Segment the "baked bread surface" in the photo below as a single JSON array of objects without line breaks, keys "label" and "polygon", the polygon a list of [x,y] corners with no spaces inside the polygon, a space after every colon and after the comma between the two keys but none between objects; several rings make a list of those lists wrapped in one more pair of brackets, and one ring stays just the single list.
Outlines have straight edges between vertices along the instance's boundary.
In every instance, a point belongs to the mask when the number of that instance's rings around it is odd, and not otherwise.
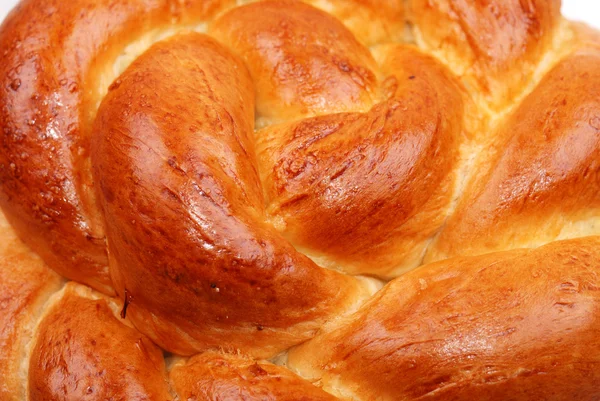
[{"label": "baked bread surface", "polygon": [[600,393],[600,33],[560,17],[560,1],[334,0],[227,1],[223,0],[22,0],[0,29],[0,257],[0,400],[470,400],[597,400]]}]

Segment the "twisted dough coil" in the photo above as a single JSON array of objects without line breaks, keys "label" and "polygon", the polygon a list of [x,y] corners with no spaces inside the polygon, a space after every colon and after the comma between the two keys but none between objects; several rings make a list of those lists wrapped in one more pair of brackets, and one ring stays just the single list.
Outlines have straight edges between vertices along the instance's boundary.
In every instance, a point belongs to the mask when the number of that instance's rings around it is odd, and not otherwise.
[{"label": "twisted dough coil", "polygon": [[[560,2],[366,1],[263,1],[241,6],[232,1],[78,0],[68,3],[23,1],[0,30],[4,90],[1,94],[0,204],[19,237],[60,275],[93,288],[63,282],[17,239],[5,223],[2,274],[4,330],[0,331],[0,394],[7,399],[228,399],[334,399],[311,382],[340,398],[359,399],[492,399],[596,399],[599,357],[597,294],[600,141],[598,33],[560,18]],[[290,351],[286,363],[300,376],[260,358],[270,358],[317,335],[315,339]],[[173,353],[194,358],[165,365],[160,348]],[[379,282],[364,275],[392,281],[373,297]],[[425,262],[443,261],[406,273]]]}]

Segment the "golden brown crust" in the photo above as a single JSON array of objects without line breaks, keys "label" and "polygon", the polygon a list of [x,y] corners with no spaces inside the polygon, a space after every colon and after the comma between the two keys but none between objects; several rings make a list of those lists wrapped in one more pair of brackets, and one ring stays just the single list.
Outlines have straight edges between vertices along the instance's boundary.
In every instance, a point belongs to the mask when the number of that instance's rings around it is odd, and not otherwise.
[{"label": "golden brown crust", "polygon": [[133,298],[128,310],[136,326],[164,348],[183,355],[213,347],[238,348],[262,357],[271,356],[290,346],[311,337],[324,322],[360,301],[365,294],[358,280],[319,267],[291,247],[265,220],[252,142],[253,111],[252,84],[241,61],[212,39],[201,34],[187,34],[159,43],[138,59],[118,81],[101,106],[96,123],[92,157],[97,181],[103,196],[114,283],[120,296]]},{"label": "golden brown crust", "polygon": [[168,0],[89,1],[25,0],[2,26],[0,33],[0,48],[6,50],[0,53],[0,73],[3,89],[0,93],[0,124],[3,130],[0,134],[2,149],[0,153],[0,205],[19,234],[50,266],[61,274],[107,293],[112,292],[107,266],[104,237],[94,196],[89,159],[89,131],[99,94],[96,90],[98,75],[107,69],[127,43],[146,31],[175,22],[182,24],[193,17],[197,20],[205,18],[228,1],[220,0],[175,3]]},{"label": "golden brown crust", "polygon": [[[434,60],[413,49],[391,46],[379,47],[380,67],[376,65],[370,54],[343,25],[330,15],[296,1],[282,0],[255,3],[234,9],[219,18],[209,31],[242,56],[256,85],[258,117],[271,123],[318,115],[298,122],[271,126],[256,133],[259,164],[270,218],[296,246],[307,252],[321,264],[355,274],[361,273],[393,276],[420,263],[427,242],[444,221],[454,185],[459,146],[461,142],[463,105],[462,90],[446,70]],[[379,86],[375,77],[376,72],[385,81]],[[343,113],[349,111],[368,113]]]},{"label": "golden brown crust", "polygon": [[405,0],[302,0],[322,9],[334,16],[344,23],[361,42],[367,46],[373,46],[382,43],[398,42],[405,38],[405,15],[404,4]]},{"label": "golden brown crust", "polygon": [[106,300],[102,298],[91,299],[78,294],[78,285],[68,284],[62,299],[52,306],[38,327],[38,333],[33,347],[29,370],[29,398],[36,401],[81,400],[99,400],[165,401],[171,399],[168,390],[166,373],[162,351],[143,335],[136,330],[121,323],[114,315]]},{"label": "golden brown crust", "polygon": [[319,114],[370,109],[377,96],[377,82],[374,72],[375,64],[370,53],[339,20],[324,12],[296,0],[269,0],[235,8],[221,17],[212,25],[210,33],[239,54],[246,63],[256,88],[257,116],[272,123]]},{"label": "golden brown crust", "polygon": [[481,155],[475,167],[479,172],[464,194],[456,212],[449,220],[440,237],[431,250],[427,260],[438,260],[457,255],[472,255],[501,250],[540,245],[557,239],[600,234],[600,226],[597,221],[600,213],[600,100],[600,49],[581,49],[557,65],[500,128],[494,145]]},{"label": "golden brown crust", "polygon": [[0,211],[0,400],[7,401],[21,401],[26,399],[24,389],[25,372],[21,369],[26,353],[26,345],[33,335],[33,329],[43,305],[51,295],[60,288],[61,280],[59,276],[45,266],[38,256],[28,249],[16,236]]},{"label": "golden brown crust", "polygon": [[[322,384],[341,398],[364,400],[378,399],[587,400],[599,398],[600,360],[597,284],[599,237],[555,243],[543,248],[457,259],[424,267],[391,283],[356,314],[348,317],[371,293],[367,280],[336,272],[394,277],[420,264],[428,247],[427,260],[539,245],[557,239],[600,234],[599,33],[559,18],[560,0],[264,0],[24,0],[0,30],[0,205],[22,238],[58,273],[124,299],[122,321],[115,317],[116,302],[75,284],[44,303],[62,283],[7,230],[0,238],[0,399],[23,399],[27,380],[32,399],[169,399],[162,353],[150,340],[171,351],[188,355],[214,349],[237,352],[236,356],[209,351],[174,369],[171,376],[181,398],[334,399],[310,383]],[[237,356],[269,357],[316,335],[320,336],[290,353],[291,364],[312,380],[307,382],[282,367]],[[139,54],[159,40],[120,77],[110,84]],[[414,32],[417,47],[392,43],[410,40]],[[208,31],[209,36],[193,33],[175,35],[182,30]]]},{"label": "golden brown crust", "polygon": [[336,398],[294,374],[286,368],[263,361],[255,361],[243,356],[213,352],[207,352],[193,358],[185,364],[174,367],[171,371],[170,376],[173,387],[181,400],[212,401],[240,400],[253,401],[335,401]]},{"label": "golden brown crust", "polygon": [[496,1],[482,0],[409,0],[410,8],[410,19],[414,25],[419,44],[443,58],[454,71],[475,85],[475,92],[482,92],[482,98],[492,103],[492,107],[501,108],[511,103],[527,84],[540,60],[552,45],[552,40],[561,19],[560,12],[561,0],[531,0],[527,1],[515,0]]},{"label": "golden brown crust", "polygon": [[458,149],[463,138],[462,124],[463,104],[461,89],[442,66],[433,59],[410,47],[392,45],[380,49],[381,69],[386,79],[384,83],[385,99],[366,114],[333,114],[267,128],[257,133],[257,147],[270,217],[276,221],[283,220],[283,232],[293,243],[325,263],[353,274],[373,274],[390,277],[420,264],[428,240],[442,225],[451,201],[458,159]]},{"label": "golden brown crust", "polygon": [[535,250],[519,250],[468,258],[456,258],[422,267],[391,282],[364,308],[324,334],[291,351],[288,364],[310,380],[320,380],[325,390],[350,394],[363,401],[385,399],[420,400],[591,400],[600,397],[600,389],[597,385],[600,379],[600,313],[600,236],[553,243]]}]

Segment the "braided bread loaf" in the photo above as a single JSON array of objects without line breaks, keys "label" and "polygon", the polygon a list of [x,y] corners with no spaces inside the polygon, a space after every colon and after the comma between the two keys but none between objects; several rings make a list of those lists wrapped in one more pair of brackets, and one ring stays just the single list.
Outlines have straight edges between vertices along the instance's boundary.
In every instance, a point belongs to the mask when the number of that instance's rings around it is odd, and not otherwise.
[{"label": "braided bread loaf", "polygon": [[559,0],[264,0],[23,0],[0,28],[0,127],[0,235],[0,400],[596,400],[600,397],[600,174],[600,33],[561,18]]}]

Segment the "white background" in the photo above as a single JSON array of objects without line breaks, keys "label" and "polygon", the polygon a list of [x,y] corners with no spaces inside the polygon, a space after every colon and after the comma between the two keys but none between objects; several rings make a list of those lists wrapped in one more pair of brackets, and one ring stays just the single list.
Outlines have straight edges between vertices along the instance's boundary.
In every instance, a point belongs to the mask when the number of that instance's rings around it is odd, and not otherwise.
[{"label": "white background", "polygon": [[[600,28],[600,1],[596,0],[563,0],[563,11],[564,15],[571,19],[581,20]],[[19,0],[0,0],[0,21],[4,20],[6,15]]]}]

